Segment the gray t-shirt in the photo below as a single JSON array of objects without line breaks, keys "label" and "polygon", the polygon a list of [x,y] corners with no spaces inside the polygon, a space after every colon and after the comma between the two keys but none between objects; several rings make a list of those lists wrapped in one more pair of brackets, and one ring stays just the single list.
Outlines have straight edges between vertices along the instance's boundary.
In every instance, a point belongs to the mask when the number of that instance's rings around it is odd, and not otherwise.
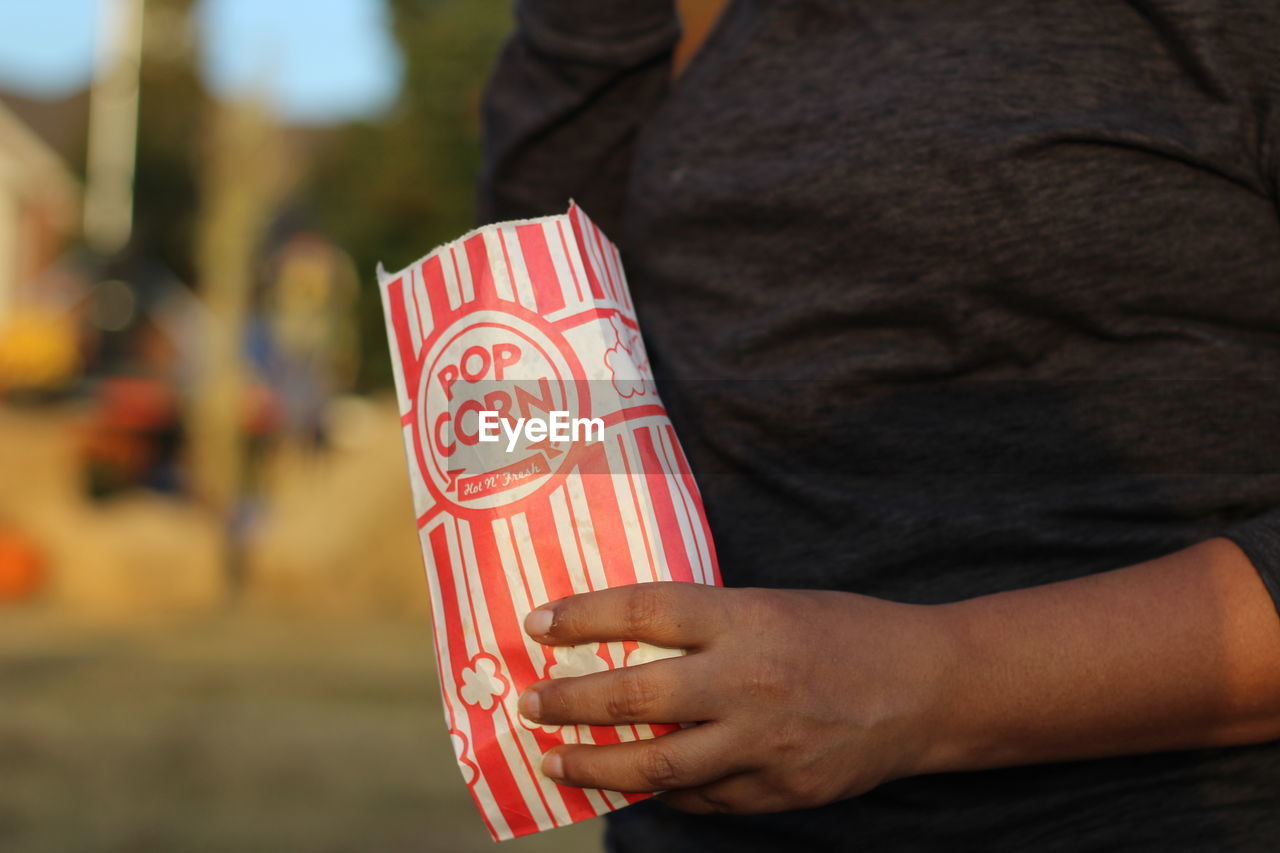
[{"label": "gray t-shirt", "polygon": [[[571,195],[619,242],[661,390],[700,481],[727,584],[842,589],[909,602],[940,602],[1076,577],[1140,562],[1224,533],[1241,545],[1280,599],[1280,1],[1270,0],[754,0],[735,1],[685,74],[669,82],[675,15],[666,0],[525,0],[516,5],[520,25],[497,66],[486,100],[488,168],[480,199],[485,220],[560,212]],[[906,779],[825,808],[756,817],[688,816],[651,801],[610,816],[609,846],[616,851],[883,850],[1280,850],[1280,743]]]}]

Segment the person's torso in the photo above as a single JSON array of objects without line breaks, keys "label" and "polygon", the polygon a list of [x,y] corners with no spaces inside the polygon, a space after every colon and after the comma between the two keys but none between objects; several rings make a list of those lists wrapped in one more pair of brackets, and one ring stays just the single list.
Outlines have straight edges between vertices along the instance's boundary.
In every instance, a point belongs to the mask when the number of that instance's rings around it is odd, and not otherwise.
[{"label": "person's torso", "polygon": [[[727,584],[838,588],[905,601],[940,602],[1097,572],[1166,554],[1280,503],[1280,219],[1277,211],[1279,71],[1280,3],[1081,0],[780,0],[735,4],[638,140],[622,236],[629,278],[664,396],[702,487]],[[1280,769],[1227,791],[1217,761],[1244,761],[1246,779],[1280,750],[1258,749],[982,774],[1007,802],[966,801],[948,781],[911,780],[831,809],[840,819],[814,819],[816,837],[857,817],[868,838],[952,801],[951,832],[1009,813],[1014,838],[1050,849],[1018,816],[1042,820],[1056,788],[1074,804],[1099,796],[1106,778],[1139,824],[1156,801],[1205,783],[1160,812],[1204,828],[1205,798],[1264,798],[1280,823]],[[761,823],[802,835],[802,817]]]}]

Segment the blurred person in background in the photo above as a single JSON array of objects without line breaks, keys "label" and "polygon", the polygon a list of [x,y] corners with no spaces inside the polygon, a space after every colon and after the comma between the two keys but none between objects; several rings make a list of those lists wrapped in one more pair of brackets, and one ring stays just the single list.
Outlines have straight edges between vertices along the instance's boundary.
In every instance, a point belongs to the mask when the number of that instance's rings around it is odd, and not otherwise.
[{"label": "blurred person in background", "polygon": [[351,391],[358,363],[358,334],[353,317],[359,280],[349,257],[318,234],[302,231],[289,235],[275,251],[260,299],[261,307],[251,326],[249,346],[253,362],[281,399],[282,428],[291,437],[306,446],[323,442],[325,406],[333,396]]},{"label": "blurred person in background", "polygon": [[572,196],[620,243],[658,381],[702,487],[725,578],[728,590],[679,585],[610,590],[546,605],[525,623],[537,640],[560,644],[628,638],[694,650],[686,657],[531,687],[521,711],[543,723],[697,722],[654,741],[554,749],[542,769],[565,784],[667,793],[608,816],[612,851],[819,850],[1273,850],[1280,841],[1280,397],[1280,9],[1272,0],[1099,0],[1093,3],[978,0],[736,0],[678,79],[670,66],[680,27],[670,0],[519,0],[516,27],[489,82],[484,221],[558,213]]}]

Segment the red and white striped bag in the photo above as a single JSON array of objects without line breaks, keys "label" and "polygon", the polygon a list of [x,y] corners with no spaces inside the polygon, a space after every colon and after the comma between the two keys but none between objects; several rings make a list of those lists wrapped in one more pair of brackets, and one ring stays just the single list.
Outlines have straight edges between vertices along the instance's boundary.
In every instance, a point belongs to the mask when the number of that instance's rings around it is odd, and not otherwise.
[{"label": "red and white striped bag", "polygon": [[[666,734],[674,725],[541,726],[519,717],[518,694],[537,680],[604,670],[680,653],[626,641],[555,649],[535,643],[522,631],[522,619],[534,606],[572,594],[639,582],[671,580],[719,584],[719,572],[699,493],[653,383],[617,249],[580,209],[571,204],[567,214],[481,227],[395,274],[379,271],[413,495],[433,610],[437,659],[449,731],[463,776],[494,839],[501,840],[575,822],[627,805],[647,796],[556,785],[539,771],[542,753],[560,743],[608,744]],[[498,412],[511,426],[519,418],[548,420],[552,411],[601,422],[604,432],[560,442],[555,435],[480,441],[481,412]]]}]

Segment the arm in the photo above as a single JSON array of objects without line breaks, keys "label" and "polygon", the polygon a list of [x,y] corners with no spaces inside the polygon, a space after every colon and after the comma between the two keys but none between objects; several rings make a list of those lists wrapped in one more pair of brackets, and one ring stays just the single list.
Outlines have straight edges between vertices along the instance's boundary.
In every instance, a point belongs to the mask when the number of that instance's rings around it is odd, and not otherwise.
[{"label": "arm", "polygon": [[638,128],[662,99],[669,81],[672,51],[680,33],[673,0],[520,0],[516,7],[517,29],[506,45],[489,82],[483,106],[486,166],[480,188],[479,211],[482,222],[562,212],[573,196],[608,233],[616,234],[633,141]]},{"label": "arm", "polygon": [[548,722],[614,723],[628,721],[702,722],[656,740],[602,747],[562,746],[547,755],[543,770],[567,783],[630,790],[665,790],[672,804],[695,811],[759,812],[813,806],[860,793],[886,781],[911,775],[1146,752],[1262,742],[1280,737],[1280,618],[1252,563],[1238,547],[1225,539],[1216,539],[1156,560],[1100,575],[937,606],[904,605],[841,592],[718,589],[687,584],[647,584],[577,596],[536,609],[525,624],[535,639],[558,644],[627,637],[691,649],[690,655],[622,670],[534,684],[521,702],[525,715]]},{"label": "arm", "polygon": [[1146,752],[1245,744],[1280,738],[1280,617],[1256,570],[1236,544],[1218,538],[1149,563],[1071,581],[984,597],[944,607],[947,631],[960,662],[940,700],[943,736],[927,760],[926,769],[958,770]]}]

